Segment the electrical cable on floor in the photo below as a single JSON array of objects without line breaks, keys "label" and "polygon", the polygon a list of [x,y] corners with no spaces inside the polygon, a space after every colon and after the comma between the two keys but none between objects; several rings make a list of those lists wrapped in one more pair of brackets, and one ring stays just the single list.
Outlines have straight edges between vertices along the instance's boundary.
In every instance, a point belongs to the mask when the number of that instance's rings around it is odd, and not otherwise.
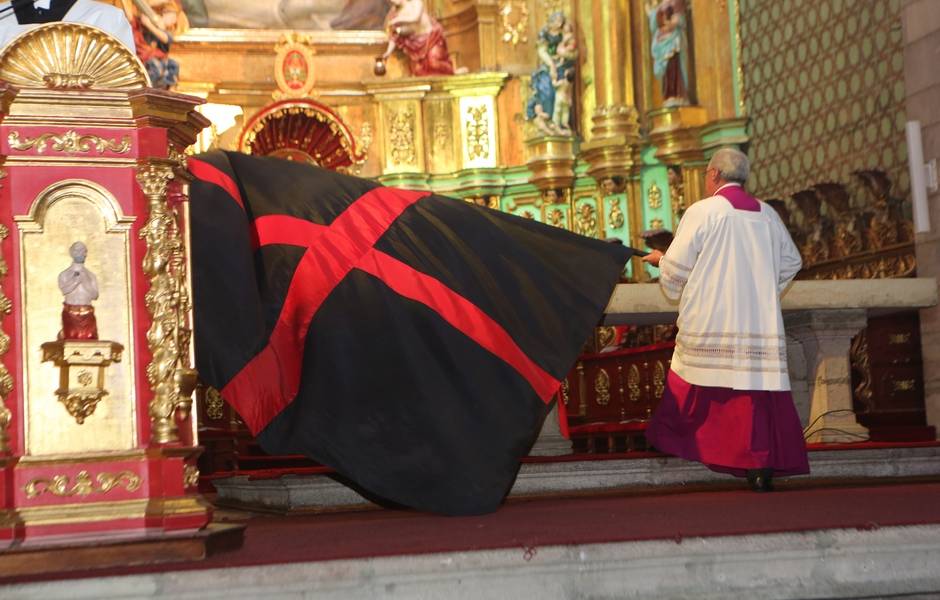
[{"label": "electrical cable on floor", "polygon": [[857,438],[856,442],[865,442],[870,441],[870,437],[850,432],[834,427],[823,427],[804,435],[804,440],[820,432],[827,431],[836,432],[850,437]]},{"label": "electrical cable on floor", "polygon": [[803,430],[804,437],[806,437],[806,432],[812,428],[820,419],[828,415],[840,413],[855,413],[855,411],[851,409],[832,409],[834,410],[827,411],[819,415],[807,426]]}]

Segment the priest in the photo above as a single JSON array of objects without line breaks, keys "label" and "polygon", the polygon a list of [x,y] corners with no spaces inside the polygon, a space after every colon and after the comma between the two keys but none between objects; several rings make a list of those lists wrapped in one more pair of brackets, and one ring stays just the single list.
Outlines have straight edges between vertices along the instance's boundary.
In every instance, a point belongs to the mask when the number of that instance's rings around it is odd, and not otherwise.
[{"label": "priest", "polygon": [[84,24],[96,27],[116,38],[131,50],[135,50],[134,37],[130,24],[121,10],[107,3],[91,0],[11,0],[13,1],[0,3],[0,51],[4,48],[15,38],[38,25],[58,21]]},{"label": "priest", "polygon": [[780,297],[802,266],[800,254],[775,210],[743,189],[750,169],[746,154],[728,147],[716,151],[705,172],[707,198],[690,206],[682,217],[674,239],[665,253],[655,250],[643,259],[660,268],[660,284],[665,295],[679,302],[678,334],[665,394],[647,429],[647,438],[658,450],[703,463],[714,470],[746,477],[755,491],[771,491],[773,476],[809,473],[806,446],[790,390]]}]

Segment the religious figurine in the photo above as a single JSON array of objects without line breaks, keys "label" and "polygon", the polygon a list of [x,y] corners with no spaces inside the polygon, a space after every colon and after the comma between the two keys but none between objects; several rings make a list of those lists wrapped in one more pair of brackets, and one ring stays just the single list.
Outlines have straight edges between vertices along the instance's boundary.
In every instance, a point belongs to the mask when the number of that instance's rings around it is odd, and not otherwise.
[{"label": "religious figurine", "polygon": [[388,33],[388,46],[382,57],[385,61],[396,48],[404,52],[409,60],[409,68],[412,76],[450,75],[456,72],[466,72],[466,69],[455,70],[448,51],[443,29],[439,22],[430,15],[423,0],[390,0],[391,7],[386,20],[386,29]]},{"label": "religious figurine", "polygon": [[830,248],[828,242],[830,238],[832,228],[830,222],[822,216],[819,205],[819,200],[813,190],[805,190],[793,194],[792,198],[799,208],[803,218],[802,226],[803,236],[803,243],[799,248],[805,264],[809,265],[828,260],[830,256]]},{"label": "religious figurine", "polygon": [[177,84],[179,75],[179,63],[168,55],[175,36],[189,27],[178,0],[123,0],[124,10],[133,27],[137,54],[147,70],[153,87],[160,89],[171,89]]},{"label": "religious figurine", "polygon": [[77,339],[88,340],[98,340],[98,334],[92,301],[98,299],[98,286],[96,276],[84,266],[88,251],[85,244],[79,241],[72,244],[68,251],[74,262],[58,275],[58,286],[64,297],[64,306],[62,314],[62,329],[57,339],[73,340]]},{"label": "religious figurine", "polygon": [[830,219],[833,223],[834,233],[832,240],[830,256],[834,258],[846,257],[861,252],[863,248],[861,229],[858,222],[858,213],[852,209],[847,191],[841,184],[833,183],[823,183],[814,186],[817,196],[827,205]]},{"label": "religious figurine", "polygon": [[866,239],[868,250],[879,250],[886,247],[913,240],[913,229],[911,221],[905,218],[899,201],[892,198],[890,191],[891,187],[891,181],[884,172],[877,170],[862,170],[854,173],[861,181],[870,194],[872,199],[870,205],[871,211],[867,216]]},{"label": "religious figurine", "polygon": [[689,105],[688,76],[688,20],[684,0],[662,0],[659,4],[648,9],[648,15],[652,40],[651,51],[653,62],[653,73],[661,82],[664,107]]},{"label": "religious figurine", "polygon": [[[573,92],[576,61],[578,54],[573,23],[568,20],[562,12],[556,11],[549,17],[549,21],[540,31],[537,44],[538,68],[533,72],[530,85],[531,91],[525,115],[541,132],[552,135],[572,135],[571,107],[573,103]],[[550,120],[545,120],[547,114]]]}]

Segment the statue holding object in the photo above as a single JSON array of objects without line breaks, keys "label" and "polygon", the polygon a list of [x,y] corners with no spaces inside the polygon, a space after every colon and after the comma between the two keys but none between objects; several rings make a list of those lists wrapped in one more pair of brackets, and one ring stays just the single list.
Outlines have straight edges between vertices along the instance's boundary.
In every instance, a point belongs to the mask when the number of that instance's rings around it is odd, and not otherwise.
[{"label": "statue holding object", "polygon": [[64,297],[64,306],[62,314],[62,329],[58,336],[59,340],[98,340],[97,326],[92,302],[98,298],[98,284],[95,276],[84,264],[87,257],[87,249],[84,243],[79,241],[72,244],[68,251],[74,262],[58,275],[58,286]]},{"label": "statue holding object", "polygon": [[571,109],[574,99],[575,66],[578,55],[577,42],[573,23],[560,11],[556,11],[549,17],[549,21],[540,31],[537,44],[537,54],[540,64],[531,76],[530,95],[526,110],[526,117],[545,135],[573,135]]},{"label": "statue holding object", "polygon": [[172,89],[178,83],[179,73],[179,63],[168,55],[174,40],[174,36],[188,29],[188,22],[178,0],[122,0],[127,17],[133,28],[137,55],[145,66],[154,88],[163,89]]},{"label": "statue holding object", "polygon": [[654,76],[661,81],[663,102],[664,107],[689,105],[688,18],[684,0],[663,0],[647,9],[652,40],[651,49]]},{"label": "statue holding object", "polygon": [[457,73],[465,73],[467,69],[455,69],[449,53],[441,24],[430,15],[423,0],[390,0],[391,7],[386,20],[386,30],[388,34],[388,43],[386,51],[377,61],[376,74],[381,74],[385,71],[380,68],[396,48],[405,53],[409,60],[409,68],[412,76],[451,75]]}]

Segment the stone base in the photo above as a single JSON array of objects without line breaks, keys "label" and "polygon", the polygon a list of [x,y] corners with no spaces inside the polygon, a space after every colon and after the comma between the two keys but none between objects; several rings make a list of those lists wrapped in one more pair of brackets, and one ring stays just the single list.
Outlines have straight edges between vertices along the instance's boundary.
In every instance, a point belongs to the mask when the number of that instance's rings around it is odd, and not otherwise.
[{"label": "stone base", "polygon": [[[619,488],[686,485],[730,481],[730,476],[714,472],[699,464],[671,457],[656,458],[530,463],[523,465],[510,493],[511,497],[558,494]],[[326,476],[306,475],[264,480],[251,480],[246,476],[220,479],[213,482],[218,492],[216,502],[221,505],[286,513],[363,509],[373,505],[358,493]],[[806,478],[837,479],[889,477],[940,476],[940,447],[817,451],[810,453],[811,474]]]}]

